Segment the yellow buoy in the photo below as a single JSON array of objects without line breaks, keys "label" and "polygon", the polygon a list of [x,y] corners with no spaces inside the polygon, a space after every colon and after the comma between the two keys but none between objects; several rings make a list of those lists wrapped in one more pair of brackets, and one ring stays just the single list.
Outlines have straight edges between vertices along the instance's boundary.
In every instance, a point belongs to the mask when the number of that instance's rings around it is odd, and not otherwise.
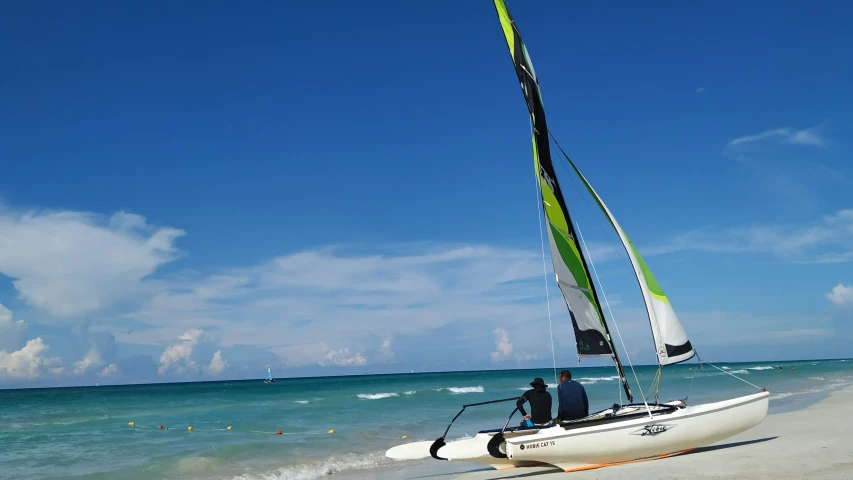
[{"label": "yellow buoy", "polygon": [[228,426],[227,429],[228,430],[232,430],[232,426]]},{"label": "yellow buoy", "polygon": [[400,438],[404,439],[409,438],[405,435]]},{"label": "yellow buoy", "polygon": [[334,434],[335,432],[336,431],[332,429],[328,431],[328,434]]},{"label": "yellow buoy", "polygon": [[128,426],[133,427],[135,426],[135,422],[130,422],[129,421]]},{"label": "yellow buoy", "polygon": [[193,427],[191,426],[189,426],[188,429],[188,431],[193,431]]}]

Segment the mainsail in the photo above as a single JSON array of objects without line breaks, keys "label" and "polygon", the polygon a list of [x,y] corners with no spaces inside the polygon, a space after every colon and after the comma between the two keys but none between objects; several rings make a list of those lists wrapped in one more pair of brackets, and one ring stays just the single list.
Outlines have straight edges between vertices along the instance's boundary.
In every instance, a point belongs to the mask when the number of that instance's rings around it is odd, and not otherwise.
[{"label": "mainsail", "polygon": [[549,137],[543,105],[534,68],[520,34],[503,0],[493,0],[502,27],[531,117],[534,164],[546,218],[551,257],[557,282],[571,316],[576,342],[578,357],[593,357],[608,356],[613,359],[629,401],[633,401],[632,396],[602,311],[601,306],[568,211],[561,190],[551,159]]}]

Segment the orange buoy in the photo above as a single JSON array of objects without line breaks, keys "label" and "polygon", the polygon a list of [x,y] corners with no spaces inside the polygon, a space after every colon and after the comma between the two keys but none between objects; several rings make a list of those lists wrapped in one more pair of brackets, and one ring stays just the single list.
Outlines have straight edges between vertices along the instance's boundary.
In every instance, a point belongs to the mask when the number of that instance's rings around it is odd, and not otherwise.
[{"label": "orange buoy", "polygon": [[282,431],[279,430],[275,432],[277,436],[278,435],[282,435]]}]

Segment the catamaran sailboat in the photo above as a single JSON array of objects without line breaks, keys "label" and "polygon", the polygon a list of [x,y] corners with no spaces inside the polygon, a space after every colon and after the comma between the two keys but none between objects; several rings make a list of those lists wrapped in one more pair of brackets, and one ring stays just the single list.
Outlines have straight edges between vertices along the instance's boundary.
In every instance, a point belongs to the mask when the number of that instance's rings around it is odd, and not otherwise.
[{"label": "catamaran sailboat", "polygon": [[274,383],[276,380],[272,377],[270,365],[268,363],[268,370],[266,379],[263,381],[266,383]]},{"label": "catamaran sailboat", "polygon": [[581,419],[534,427],[508,427],[513,411],[502,428],[482,431],[472,438],[446,442],[445,438],[454,421],[468,408],[489,403],[517,400],[512,398],[467,405],[453,418],[442,436],[434,441],[409,443],[389,449],[386,456],[399,459],[433,458],[441,460],[482,463],[497,468],[543,464],[550,464],[568,471],[586,470],[604,466],[666,457],[715,443],[758,425],[767,415],[769,393],[763,388],[759,393],[704,405],[688,405],[682,400],[660,403],[656,393],[654,403],[644,397],[642,403],[633,403],[633,398],[584,255],[583,238],[578,236],[570,217],[551,158],[550,137],[619,237],[637,280],[649,319],[659,368],[653,387],[659,386],[661,368],[692,359],[696,353],[669,300],[637,250],[601,198],[548,130],[536,74],[518,29],[503,0],[493,0],[530,115],[533,139],[533,153],[555,279],[569,311],[575,336],[578,358],[607,357],[612,358],[629,404],[617,404]]}]

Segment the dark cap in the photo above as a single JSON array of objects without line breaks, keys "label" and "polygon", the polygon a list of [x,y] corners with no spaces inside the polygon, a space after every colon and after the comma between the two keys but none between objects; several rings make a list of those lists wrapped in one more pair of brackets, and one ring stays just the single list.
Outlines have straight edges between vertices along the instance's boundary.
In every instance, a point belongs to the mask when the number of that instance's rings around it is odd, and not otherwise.
[{"label": "dark cap", "polygon": [[546,386],[543,379],[539,377],[537,377],[529,384],[532,386]]}]

